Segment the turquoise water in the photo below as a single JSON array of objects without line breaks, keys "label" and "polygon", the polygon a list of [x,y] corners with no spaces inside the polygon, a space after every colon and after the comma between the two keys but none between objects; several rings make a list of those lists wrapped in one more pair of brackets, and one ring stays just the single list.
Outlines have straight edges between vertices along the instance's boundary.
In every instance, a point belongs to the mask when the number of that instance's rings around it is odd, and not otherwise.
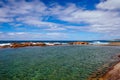
[{"label": "turquoise water", "polygon": [[0,49],[0,80],[87,80],[87,79],[90,75],[104,64],[107,62],[109,62],[113,61],[112,57],[120,53],[120,48],[118,47],[109,47],[91,46],[50,46],[46,47],[29,47],[12,49],[8,48],[6,49]]}]

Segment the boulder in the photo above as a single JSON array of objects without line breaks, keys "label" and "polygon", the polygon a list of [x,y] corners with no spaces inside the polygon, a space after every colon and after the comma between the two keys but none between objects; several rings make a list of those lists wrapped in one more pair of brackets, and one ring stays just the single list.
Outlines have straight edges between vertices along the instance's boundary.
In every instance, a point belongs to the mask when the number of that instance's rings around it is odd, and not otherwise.
[{"label": "boulder", "polygon": [[86,42],[72,42],[68,44],[75,45],[88,45],[90,43]]}]

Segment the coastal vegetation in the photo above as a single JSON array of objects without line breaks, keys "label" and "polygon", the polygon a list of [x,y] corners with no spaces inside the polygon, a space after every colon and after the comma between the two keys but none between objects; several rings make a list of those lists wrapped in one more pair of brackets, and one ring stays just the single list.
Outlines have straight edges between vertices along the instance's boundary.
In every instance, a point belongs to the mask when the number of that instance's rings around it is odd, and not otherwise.
[{"label": "coastal vegetation", "polygon": [[115,47],[97,46],[76,46],[71,45],[73,46],[53,46],[35,47],[30,47],[12,48],[4,48],[0,49],[0,80],[87,80],[89,76],[97,70],[102,66],[107,63],[107,64],[112,62],[116,61],[116,58],[112,57],[119,54],[120,53],[120,49],[119,47]]}]

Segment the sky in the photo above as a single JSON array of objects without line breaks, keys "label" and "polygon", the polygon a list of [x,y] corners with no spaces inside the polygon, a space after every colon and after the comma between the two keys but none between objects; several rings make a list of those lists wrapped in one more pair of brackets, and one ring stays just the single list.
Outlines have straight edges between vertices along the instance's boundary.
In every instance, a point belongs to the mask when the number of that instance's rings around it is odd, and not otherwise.
[{"label": "sky", "polygon": [[0,0],[0,40],[105,40],[120,39],[120,0]]}]

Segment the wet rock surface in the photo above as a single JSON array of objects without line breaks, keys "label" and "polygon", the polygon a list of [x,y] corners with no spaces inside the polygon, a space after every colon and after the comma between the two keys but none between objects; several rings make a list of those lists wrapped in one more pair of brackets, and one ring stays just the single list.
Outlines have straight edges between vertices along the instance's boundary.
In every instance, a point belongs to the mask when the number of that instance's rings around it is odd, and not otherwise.
[{"label": "wet rock surface", "polygon": [[120,80],[120,55],[117,55],[112,58],[116,58],[116,61],[111,63],[112,64],[107,64],[103,65],[103,67],[91,75],[88,80]]},{"label": "wet rock surface", "polygon": [[88,45],[90,43],[86,42],[72,42],[68,44],[75,45]]}]

